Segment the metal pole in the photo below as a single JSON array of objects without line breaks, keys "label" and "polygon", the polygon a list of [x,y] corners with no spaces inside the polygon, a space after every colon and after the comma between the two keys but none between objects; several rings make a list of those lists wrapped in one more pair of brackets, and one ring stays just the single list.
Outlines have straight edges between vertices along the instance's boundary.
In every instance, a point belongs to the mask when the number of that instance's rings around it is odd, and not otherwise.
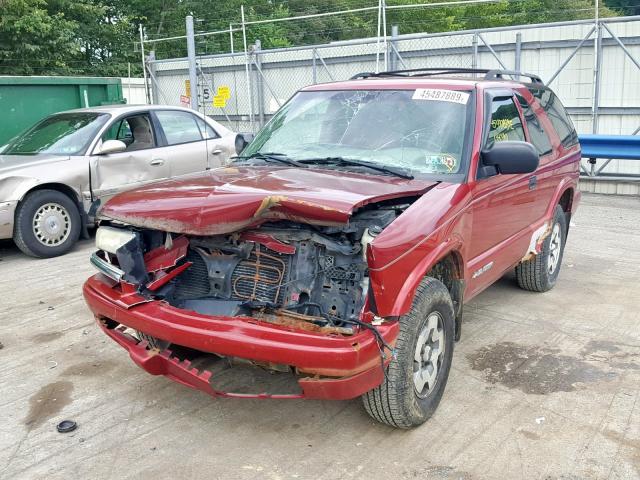
[{"label": "metal pole", "polygon": [[388,72],[388,49],[387,40],[386,9],[386,0],[381,0],[382,8],[382,19],[383,29],[384,51],[384,70]]},{"label": "metal pole", "polygon": [[229,25],[230,44],[230,53],[234,54],[234,49],[233,34],[233,30],[231,22]]},{"label": "metal pole", "polygon": [[381,22],[382,0],[379,0],[378,5],[378,17],[376,43],[376,62],[375,73],[379,73],[379,66],[380,48]]},{"label": "metal pole", "polygon": [[396,53],[397,49],[397,45],[396,40],[399,34],[399,29],[397,25],[392,25],[391,30],[391,38],[392,54],[390,60],[390,70],[392,71],[397,70],[397,63],[398,57]]},{"label": "metal pole", "polygon": [[247,90],[248,99],[249,103],[249,115],[250,127],[252,131],[255,131],[254,127],[253,112],[253,104],[251,88],[249,68],[249,56],[247,48],[246,27],[245,18],[244,7],[245,6],[241,5],[241,18],[242,24],[243,42],[245,57],[245,78]]},{"label": "metal pole", "polygon": [[190,99],[191,107],[194,111],[199,109],[197,82],[198,82],[196,60],[194,31],[193,16],[189,14],[186,18],[187,53],[188,55],[189,76],[190,82]]},{"label": "metal pole", "polygon": [[[151,83],[153,87],[150,92],[151,94],[152,104],[161,104],[160,97],[159,86],[157,81],[156,70],[156,66],[154,62],[155,58],[155,51],[150,51],[147,57],[148,63],[148,74],[152,80]],[[169,103],[163,93],[162,95],[165,99],[165,103]]]},{"label": "metal pole", "polygon": [[128,103],[131,103],[131,65],[129,61],[128,64],[128,92],[127,99]]},{"label": "metal pole", "polygon": [[257,100],[257,106],[258,110],[259,122],[260,127],[264,126],[265,121],[264,110],[264,94],[262,73],[260,53],[261,47],[261,41],[256,38],[254,50],[256,70],[255,75],[256,80]]},{"label": "metal pole", "polygon": [[145,94],[148,105],[151,103],[150,98],[148,85],[147,80],[146,66],[146,62],[144,50],[144,39],[143,28],[142,24],[139,24],[139,30],[141,50],[141,54],[143,70],[143,74],[145,90]]},{"label": "metal pole", "polygon": [[522,36],[521,32],[517,32],[516,34],[515,55],[515,71],[520,73],[521,69],[521,62],[522,40]]},{"label": "metal pole", "polygon": [[478,38],[477,34],[474,34],[472,38],[472,48],[473,52],[472,57],[472,68],[477,70],[478,66]]},{"label": "metal pole", "polygon": [[602,29],[600,24],[598,21],[597,28],[597,33],[595,41],[595,48],[594,85],[594,90],[592,118],[592,133],[596,134],[598,132],[599,114],[599,107],[601,83],[602,50]]},{"label": "metal pole", "polygon": [[317,84],[317,72],[316,53],[316,48],[312,49],[312,82],[313,84]]},{"label": "metal pole", "polygon": [[588,33],[579,43],[571,53],[554,73],[546,83],[547,86],[550,85],[561,72],[565,67],[577,53],[583,45],[590,37],[595,30],[595,27],[592,27]]}]

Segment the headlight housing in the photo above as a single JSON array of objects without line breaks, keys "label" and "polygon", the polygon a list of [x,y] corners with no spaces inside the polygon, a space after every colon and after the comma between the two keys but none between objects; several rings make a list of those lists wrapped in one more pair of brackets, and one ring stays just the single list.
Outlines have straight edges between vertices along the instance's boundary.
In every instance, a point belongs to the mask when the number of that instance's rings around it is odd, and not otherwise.
[{"label": "headlight housing", "polygon": [[135,232],[128,230],[104,226],[98,228],[96,235],[96,247],[101,250],[105,251],[112,254],[116,254],[117,250],[135,238],[136,238]]}]

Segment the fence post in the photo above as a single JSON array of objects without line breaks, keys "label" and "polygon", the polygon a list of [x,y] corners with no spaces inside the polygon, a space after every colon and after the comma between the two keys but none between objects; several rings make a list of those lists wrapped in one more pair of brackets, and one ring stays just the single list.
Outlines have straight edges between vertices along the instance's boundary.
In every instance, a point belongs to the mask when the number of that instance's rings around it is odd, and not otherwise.
[{"label": "fence post", "polygon": [[199,109],[198,94],[196,58],[195,53],[195,42],[194,31],[193,16],[189,14],[186,18],[186,25],[187,47],[189,69],[190,89],[190,97],[191,107],[194,111]]},{"label": "fence post", "polygon": [[249,104],[249,119],[251,131],[255,131],[253,112],[253,106],[252,89],[250,75],[250,62],[249,53],[247,49],[246,25],[245,20],[244,5],[241,5],[241,17],[242,25],[243,43],[245,58],[245,77],[247,92],[247,97]]},{"label": "fence post", "polygon": [[599,20],[596,26],[596,38],[594,48],[595,61],[594,66],[594,89],[593,106],[592,133],[596,134],[598,132],[599,114],[600,91],[601,87],[601,77],[602,55],[602,26]]},{"label": "fence post", "polygon": [[316,48],[312,49],[312,82],[313,84],[317,84],[317,72],[316,53]]},{"label": "fence post", "polygon": [[[152,50],[147,57],[147,60],[149,73],[152,78],[155,77],[157,80],[156,67],[154,62],[155,58],[155,51]],[[160,104],[159,93],[159,87],[156,83],[156,87],[151,89],[151,98],[153,104]],[[152,84],[153,87],[153,81]]]},{"label": "fence post", "polygon": [[474,33],[472,39],[472,68],[475,69],[479,68],[478,65],[478,38],[477,34]]},{"label": "fence post", "polygon": [[399,34],[399,30],[398,25],[392,25],[391,30],[391,47],[390,66],[390,70],[393,71],[397,70],[397,60],[398,60],[396,52],[397,50],[397,38]]},{"label": "fence post", "polygon": [[265,121],[264,112],[264,82],[262,76],[261,52],[261,41],[258,39],[256,39],[254,49],[256,68],[255,76],[256,80],[256,90],[258,113],[259,123],[260,127],[264,126]]},{"label": "fence post", "polygon": [[517,72],[521,72],[521,62],[522,40],[522,36],[521,32],[517,32],[516,34],[515,53],[515,66],[514,70]]},{"label": "fence post", "polygon": [[142,65],[143,69],[143,73],[145,92],[146,99],[147,103],[151,103],[147,76],[146,61],[144,49],[144,39],[143,28],[142,24],[139,24],[139,30],[141,53]]}]

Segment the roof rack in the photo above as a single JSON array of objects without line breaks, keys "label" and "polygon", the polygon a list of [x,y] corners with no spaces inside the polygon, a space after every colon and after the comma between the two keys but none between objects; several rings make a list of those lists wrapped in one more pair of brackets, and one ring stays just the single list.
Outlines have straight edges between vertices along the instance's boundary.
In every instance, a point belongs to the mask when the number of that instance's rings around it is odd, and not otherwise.
[{"label": "roof rack", "polygon": [[355,75],[350,79],[364,79],[374,77],[419,77],[466,73],[471,74],[484,74],[484,80],[502,80],[506,74],[513,77],[527,77],[534,83],[544,85],[542,79],[537,75],[509,70],[487,69],[463,68],[419,68],[415,69],[411,69],[388,71],[376,73],[370,72],[363,72]]}]

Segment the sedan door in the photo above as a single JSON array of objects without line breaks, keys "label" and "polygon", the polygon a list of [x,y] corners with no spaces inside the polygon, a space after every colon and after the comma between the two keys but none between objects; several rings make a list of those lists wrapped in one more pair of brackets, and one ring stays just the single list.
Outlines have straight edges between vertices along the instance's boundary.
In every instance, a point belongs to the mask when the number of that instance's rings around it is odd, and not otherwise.
[{"label": "sedan door", "polygon": [[[216,138],[208,138],[218,136],[211,128],[205,130],[204,120],[190,112],[178,110],[154,110],[154,114],[158,127],[161,132],[163,145],[161,149],[168,160],[171,177],[179,176],[204,171],[219,164],[214,160],[218,154],[212,153],[216,150],[215,143]],[[208,156],[211,150],[213,159]]]},{"label": "sedan door", "polygon": [[[92,193],[94,198],[100,199],[104,203],[107,199],[120,192],[140,185],[169,177],[169,167],[165,157],[157,146],[158,133],[154,127],[148,112],[143,112],[116,119],[111,125],[98,143],[90,160]],[[107,140],[120,140],[127,145],[126,151],[101,155],[99,151],[102,143]]]}]

